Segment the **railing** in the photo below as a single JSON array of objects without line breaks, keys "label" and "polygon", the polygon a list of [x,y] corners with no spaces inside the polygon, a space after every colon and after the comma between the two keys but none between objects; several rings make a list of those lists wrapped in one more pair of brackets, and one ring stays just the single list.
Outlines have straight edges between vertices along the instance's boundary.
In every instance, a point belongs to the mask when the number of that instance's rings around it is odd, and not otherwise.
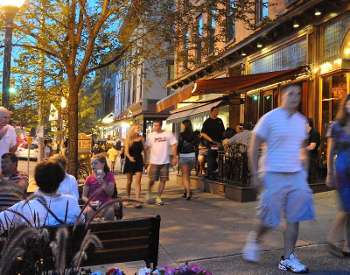
[{"label": "railing", "polygon": [[225,183],[246,186],[250,184],[250,178],[248,166],[247,146],[243,144],[234,144],[227,147],[226,151],[219,151],[218,158],[219,171],[218,176],[218,180]]}]

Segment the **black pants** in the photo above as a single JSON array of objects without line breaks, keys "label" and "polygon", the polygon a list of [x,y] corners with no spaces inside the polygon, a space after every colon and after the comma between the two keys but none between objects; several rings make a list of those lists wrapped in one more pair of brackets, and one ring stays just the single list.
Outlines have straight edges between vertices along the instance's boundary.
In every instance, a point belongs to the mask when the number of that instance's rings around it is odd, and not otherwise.
[{"label": "black pants", "polygon": [[218,168],[217,158],[218,156],[218,150],[216,150],[208,149],[207,160],[207,176],[211,178],[215,178],[216,176],[216,174],[214,173]]}]

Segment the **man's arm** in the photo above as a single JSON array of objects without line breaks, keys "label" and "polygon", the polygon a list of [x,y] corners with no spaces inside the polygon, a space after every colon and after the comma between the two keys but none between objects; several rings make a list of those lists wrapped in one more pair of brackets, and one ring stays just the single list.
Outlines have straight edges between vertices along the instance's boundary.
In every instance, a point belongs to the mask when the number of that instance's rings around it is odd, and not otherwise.
[{"label": "man's arm", "polygon": [[248,156],[250,168],[250,171],[253,178],[258,175],[258,162],[259,150],[264,140],[254,133],[252,135],[248,149]]}]

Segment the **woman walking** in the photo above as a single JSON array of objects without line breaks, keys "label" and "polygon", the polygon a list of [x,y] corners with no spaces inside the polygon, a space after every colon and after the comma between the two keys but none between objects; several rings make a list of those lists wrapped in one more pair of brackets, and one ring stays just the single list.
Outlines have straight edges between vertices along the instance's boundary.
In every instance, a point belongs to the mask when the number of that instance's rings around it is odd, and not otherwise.
[{"label": "woman walking", "polygon": [[[131,193],[131,187],[134,174],[135,176],[136,187],[135,191],[136,195],[136,200],[140,201],[141,187],[141,180],[144,164],[143,160],[144,144],[143,146],[144,140],[140,133],[140,126],[134,123],[131,127],[127,135],[125,142],[125,161],[124,172],[127,176],[127,193],[129,200]],[[135,206],[135,208],[142,208],[142,204],[138,202]]]},{"label": "woman walking", "polygon": [[190,200],[192,196],[191,186],[190,185],[190,177],[191,171],[194,167],[196,162],[196,150],[200,141],[193,131],[192,124],[190,120],[184,120],[181,125],[182,130],[179,136],[178,148],[178,152],[180,157],[179,163],[181,168],[182,174],[182,182],[184,186],[185,190],[183,197],[187,200]]},{"label": "woman walking", "polygon": [[[341,105],[335,122],[331,126],[327,138],[328,136],[327,173],[326,184],[331,187],[336,187],[338,195],[340,207],[328,236],[328,245],[330,253],[342,257],[350,257],[350,172],[350,95],[347,95]],[[345,229],[345,242],[342,248],[337,245],[337,238],[342,230]]]}]

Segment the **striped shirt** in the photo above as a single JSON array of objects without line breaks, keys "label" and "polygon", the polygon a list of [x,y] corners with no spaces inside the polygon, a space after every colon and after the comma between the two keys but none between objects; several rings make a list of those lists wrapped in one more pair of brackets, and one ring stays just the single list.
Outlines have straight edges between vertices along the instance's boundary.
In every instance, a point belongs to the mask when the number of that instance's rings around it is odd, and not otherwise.
[{"label": "striped shirt", "polygon": [[264,140],[266,146],[260,161],[260,171],[269,172],[297,172],[303,169],[301,157],[301,150],[307,137],[306,120],[304,116],[298,112],[291,115],[284,108],[278,108],[269,112],[262,117],[254,128],[254,132],[256,135]]}]

